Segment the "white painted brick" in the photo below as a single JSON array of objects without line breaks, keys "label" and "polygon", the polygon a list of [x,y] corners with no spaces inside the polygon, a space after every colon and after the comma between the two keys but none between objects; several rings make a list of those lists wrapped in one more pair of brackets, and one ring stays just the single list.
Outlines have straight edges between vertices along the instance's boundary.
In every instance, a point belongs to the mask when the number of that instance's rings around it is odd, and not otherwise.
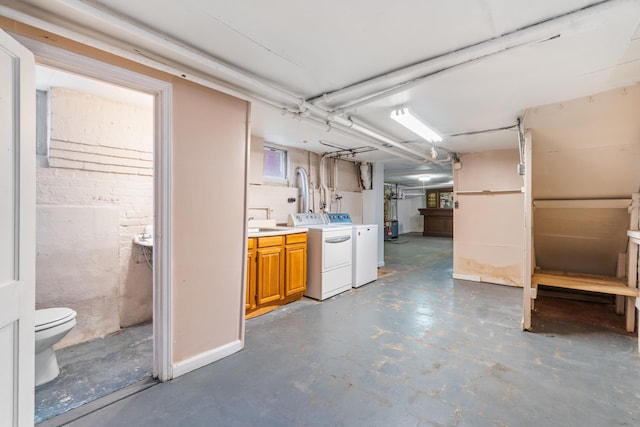
[{"label": "white painted brick", "polygon": [[144,160],[153,161],[153,152],[145,152],[139,151],[141,152],[138,152],[139,159]]},{"label": "white painted brick", "polygon": [[[52,127],[51,158],[48,167],[38,167],[36,171],[37,191],[37,205],[77,206],[85,208],[91,206],[99,207],[112,206],[117,208],[117,248],[112,255],[117,261],[118,282],[115,287],[103,291],[118,297],[112,302],[111,310],[119,316],[121,325],[151,319],[152,273],[143,260],[137,260],[132,240],[133,236],[141,232],[146,224],[153,222],[153,112],[74,92],[61,89],[52,91]],[[76,290],[66,289],[64,304],[83,295]],[[92,247],[87,247],[83,256],[89,259],[95,259]],[[65,260],[65,262],[82,264],[83,260]],[[45,286],[39,277],[37,288]],[[60,301],[43,301],[39,304],[56,303]],[[43,295],[53,295],[45,289]],[[59,230],[63,233],[72,231]]]},{"label": "white painted brick", "polygon": [[66,159],[50,158],[49,161],[49,167],[56,168],[60,168],[81,169],[82,167],[82,162],[75,161]]}]

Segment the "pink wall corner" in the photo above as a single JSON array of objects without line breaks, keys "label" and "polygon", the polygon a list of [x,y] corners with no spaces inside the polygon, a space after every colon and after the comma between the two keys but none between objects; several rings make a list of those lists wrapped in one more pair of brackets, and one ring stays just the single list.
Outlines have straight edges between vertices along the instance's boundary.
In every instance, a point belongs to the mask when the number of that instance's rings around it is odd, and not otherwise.
[{"label": "pink wall corner", "polygon": [[244,306],[242,295],[243,283],[245,213],[246,209],[246,164],[248,144],[247,128],[249,103],[185,81],[176,80],[173,91],[173,257],[173,364],[180,362],[240,340]]}]

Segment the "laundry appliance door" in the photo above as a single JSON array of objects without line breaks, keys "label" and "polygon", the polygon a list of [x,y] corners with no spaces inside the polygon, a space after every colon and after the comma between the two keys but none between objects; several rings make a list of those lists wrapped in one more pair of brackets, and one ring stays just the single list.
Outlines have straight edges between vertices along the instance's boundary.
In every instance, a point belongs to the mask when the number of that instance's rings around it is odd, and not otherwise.
[{"label": "laundry appliance door", "polygon": [[323,271],[328,271],[353,264],[352,263],[352,235],[351,228],[346,230],[342,228],[338,230],[325,230],[323,233]]}]

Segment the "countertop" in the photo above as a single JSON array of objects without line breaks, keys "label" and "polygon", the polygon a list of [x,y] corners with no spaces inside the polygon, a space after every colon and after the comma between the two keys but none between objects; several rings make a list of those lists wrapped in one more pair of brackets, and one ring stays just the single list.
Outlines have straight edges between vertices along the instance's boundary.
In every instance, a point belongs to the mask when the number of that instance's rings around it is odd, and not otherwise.
[{"label": "countertop", "polygon": [[[248,237],[261,237],[283,235],[300,233],[307,232],[309,228],[300,227],[274,226],[267,227],[248,227]],[[251,231],[256,229],[260,231]]]}]

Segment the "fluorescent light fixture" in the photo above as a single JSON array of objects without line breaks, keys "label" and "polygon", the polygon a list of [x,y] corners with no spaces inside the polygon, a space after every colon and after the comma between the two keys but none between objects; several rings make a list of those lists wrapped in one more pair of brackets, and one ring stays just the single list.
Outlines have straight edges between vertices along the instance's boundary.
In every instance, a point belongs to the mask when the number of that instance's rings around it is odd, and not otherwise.
[{"label": "fluorescent light fixture", "polygon": [[390,117],[394,120],[424,139],[430,142],[442,142],[442,137],[414,116],[411,113],[407,108],[403,108],[391,112]]},{"label": "fluorescent light fixture", "polygon": [[431,177],[426,175],[422,176],[421,176],[417,179],[420,181],[430,181],[431,179]]}]

